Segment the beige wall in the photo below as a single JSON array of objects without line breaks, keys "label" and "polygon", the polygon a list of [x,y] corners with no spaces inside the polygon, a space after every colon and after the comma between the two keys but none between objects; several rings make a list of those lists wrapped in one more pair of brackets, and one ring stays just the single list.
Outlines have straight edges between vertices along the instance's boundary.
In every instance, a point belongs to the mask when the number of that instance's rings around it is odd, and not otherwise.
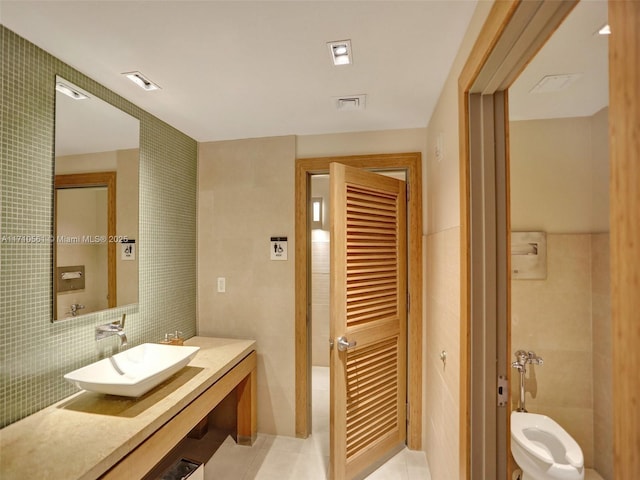
[{"label": "beige wall", "polygon": [[[424,128],[381,132],[364,132],[329,135],[293,136],[204,143],[199,144],[198,212],[198,334],[250,338],[257,339],[259,359],[258,384],[258,428],[261,432],[294,435],[294,300],[294,166],[296,157],[304,157],[423,151],[425,134]],[[289,258],[287,262],[269,261],[269,236],[289,237]],[[227,293],[216,293],[216,277],[226,277]],[[328,336],[328,331],[318,328],[317,349]]]},{"label": "beige wall", "polygon": [[331,134],[297,136],[296,154],[297,158],[368,154],[373,153],[377,154],[388,153],[421,152],[424,160],[425,146],[425,129],[409,129]]},{"label": "beige wall", "polygon": [[[258,430],[263,433],[294,435],[294,319],[294,181],[295,137],[282,137],[203,143],[199,145],[198,211],[198,334],[203,335],[256,339],[258,359]],[[288,236],[288,261],[270,261],[270,236]],[[226,277],[226,293],[217,293],[217,277]]]},{"label": "beige wall", "polygon": [[[534,376],[528,380],[527,410],[550,415],[573,436],[582,448],[587,466],[596,468],[605,479],[612,480],[611,324],[609,282],[608,148],[608,107],[590,117],[538,120],[510,122],[512,231],[547,231],[547,278],[543,280],[513,280],[512,285],[512,350],[533,350],[544,358],[545,365],[533,369]],[[513,375],[512,390],[514,406],[517,402],[518,377]]]},{"label": "beige wall", "polygon": [[58,174],[84,173],[93,172],[116,171],[118,166],[117,151],[109,151],[107,152],[100,152],[56,157],[55,166],[55,173]]},{"label": "beige wall", "polygon": [[312,293],[311,312],[312,320],[311,347],[312,365],[328,367],[329,363],[330,303],[329,299],[330,285],[330,269],[329,265],[330,251],[329,232],[323,231],[313,232],[311,245],[312,279],[311,289]]},{"label": "beige wall", "polygon": [[322,197],[324,206],[323,213],[323,229],[312,230],[311,239],[311,344],[312,365],[329,367],[329,344],[330,294],[330,244],[329,219],[327,213],[330,207],[329,198],[329,177],[325,175],[313,175],[311,181],[311,197]]},{"label": "beige wall", "polygon": [[[605,480],[613,480],[613,410],[612,387],[612,331],[611,310],[610,251],[609,234],[593,234],[592,239],[592,320],[593,336],[594,432],[594,467]],[[592,179],[607,179],[607,181],[593,181],[598,186],[593,188],[593,195],[601,200],[598,205],[599,210],[605,209],[608,216],[609,206],[609,124],[608,120],[609,108],[607,107],[591,117]],[[597,216],[603,216],[602,212]]]},{"label": "beige wall", "polygon": [[605,480],[613,480],[613,410],[612,387],[612,357],[610,271],[610,243],[609,234],[595,234],[591,236],[592,254],[592,270],[591,274],[592,286],[593,379],[593,401],[594,415],[593,419],[594,441],[594,467]]},{"label": "beige wall", "polygon": [[[58,236],[79,239],[79,243],[70,243],[60,242],[56,244],[56,266],[84,266],[84,288],[58,293],[56,300],[56,319],[64,319],[71,316],[71,304],[80,304],[84,306],[80,314],[95,312],[108,308],[107,288],[108,272],[106,244],[102,243],[91,243],[82,239],[89,236],[105,236],[107,232],[107,187],[97,187],[95,188],[69,189],[58,190],[56,196],[56,227]],[[59,284],[64,281],[58,279]]]},{"label": "beige wall", "polygon": [[[136,240],[136,248],[139,247],[139,149],[122,150],[56,157],[55,169],[57,174],[68,174],[112,171],[116,172],[116,235]],[[134,260],[122,260],[120,246],[116,247],[117,303],[120,306],[138,303],[139,298],[139,266],[137,249]],[[78,292],[59,295],[57,307],[58,311],[58,318],[64,318],[72,303],[80,303],[86,307],[82,314],[102,310],[108,307],[107,299],[102,295],[100,299],[94,295],[84,295]],[[57,258],[69,265],[72,259],[63,252],[76,248],[83,251],[84,258],[91,250],[91,258],[95,258],[94,263],[100,259],[106,269],[106,245],[102,250],[102,254],[96,256],[95,252],[98,248],[67,246],[60,252],[63,256]],[[106,277],[103,285],[95,289],[107,292]],[[88,231],[74,233],[74,235],[88,235]],[[93,281],[87,275],[87,281]],[[84,264],[80,262],[70,264]],[[106,235],[106,231],[101,234]]]},{"label": "beige wall", "polygon": [[[458,115],[458,77],[493,3],[479,1],[427,129],[426,182],[423,186],[426,203],[424,207],[424,220],[426,228],[426,343],[424,359],[423,377],[423,448],[426,452],[433,479],[461,479],[459,426],[460,410],[460,224],[460,197]],[[435,154],[438,136],[442,138],[443,154],[438,161]],[[447,352],[446,366],[440,361],[440,354],[443,350]]]},{"label": "beige wall", "polygon": [[116,234],[136,241],[135,260],[122,260],[120,246],[116,250],[117,292],[118,305],[124,305],[137,303],[139,299],[139,253],[140,240],[138,228],[139,224],[139,149],[131,149],[127,150],[118,150],[117,158],[116,205],[117,216],[116,221]]},{"label": "beige wall", "polygon": [[578,233],[607,232],[609,228],[608,201],[608,160],[607,123],[608,107],[591,117],[515,121],[510,123],[511,209],[513,231],[535,230],[556,233]]},{"label": "beige wall", "polygon": [[[512,350],[533,350],[544,359],[544,365],[530,367],[526,382],[526,407],[528,411],[545,414],[553,418],[574,437],[583,450],[586,467],[595,467],[605,479],[612,480],[611,357],[609,270],[609,234],[547,234],[547,278],[543,280],[512,280]],[[512,404],[515,409],[519,397],[518,378],[515,374],[512,384]]]},{"label": "beige wall", "polygon": [[[547,278],[543,280],[512,280],[512,350],[534,351],[544,359],[544,365],[529,367],[526,382],[526,407],[528,411],[545,414],[554,419],[574,437],[583,450],[586,467],[593,466],[593,368],[591,312],[591,236],[587,234],[547,234]],[[515,409],[518,399],[518,376],[514,374],[512,385],[512,404]]]}]

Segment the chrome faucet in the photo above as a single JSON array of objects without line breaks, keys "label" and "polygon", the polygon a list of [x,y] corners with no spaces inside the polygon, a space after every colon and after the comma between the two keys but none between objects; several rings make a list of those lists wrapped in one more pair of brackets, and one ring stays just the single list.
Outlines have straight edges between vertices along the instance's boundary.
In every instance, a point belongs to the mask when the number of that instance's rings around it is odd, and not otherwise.
[{"label": "chrome faucet", "polygon": [[77,311],[85,308],[85,306],[81,304],[77,304],[75,303],[70,305],[70,312],[67,312],[67,314],[69,314],[72,316],[77,316],[79,312]]},{"label": "chrome faucet", "polygon": [[121,345],[119,345],[123,347],[127,345],[127,339],[126,335],[124,331],[124,327],[126,314],[123,314],[121,321],[115,321],[107,324],[96,326],[95,331],[95,340],[97,341],[110,336],[117,335],[120,337]]},{"label": "chrome faucet", "polygon": [[527,352],[528,359],[528,363],[542,366],[544,363],[543,359],[535,354],[536,353],[532,351],[528,351],[530,352]]}]

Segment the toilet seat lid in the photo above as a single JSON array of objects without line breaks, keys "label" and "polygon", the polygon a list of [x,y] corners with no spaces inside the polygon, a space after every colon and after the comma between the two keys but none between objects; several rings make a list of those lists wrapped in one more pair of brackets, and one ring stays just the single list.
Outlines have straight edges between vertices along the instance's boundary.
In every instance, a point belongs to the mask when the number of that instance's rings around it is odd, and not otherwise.
[{"label": "toilet seat lid", "polygon": [[562,427],[549,417],[538,414],[515,411],[511,413],[511,434],[513,439],[523,448],[544,463],[551,464],[557,463],[549,451],[537,445],[525,435],[525,429],[535,429],[553,436],[564,446],[566,462],[578,469],[582,468],[584,464],[584,460],[581,448],[577,443]]}]

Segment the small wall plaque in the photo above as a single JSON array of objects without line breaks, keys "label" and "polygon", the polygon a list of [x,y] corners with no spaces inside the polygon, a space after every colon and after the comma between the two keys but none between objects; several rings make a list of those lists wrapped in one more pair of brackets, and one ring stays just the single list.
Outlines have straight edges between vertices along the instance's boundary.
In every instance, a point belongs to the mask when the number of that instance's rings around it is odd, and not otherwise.
[{"label": "small wall plaque", "polygon": [[121,260],[135,260],[136,251],[135,240],[133,239],[121,240]]},{"label": "small wall plaque", "polygon": [[287,260],[287,243],[288,245],[287,237],[271,237],[270,246],[271,244],[270,257],[271,260]]}]

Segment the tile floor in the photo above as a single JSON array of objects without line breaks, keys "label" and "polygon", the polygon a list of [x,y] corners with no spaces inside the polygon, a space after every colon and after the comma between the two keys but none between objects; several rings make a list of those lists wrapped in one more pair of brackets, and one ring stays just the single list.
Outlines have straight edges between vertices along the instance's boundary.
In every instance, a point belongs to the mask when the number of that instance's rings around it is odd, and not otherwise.
[{"label": "tile floor", "polygon": [[584,480],[604,480],[595,470],[591,469],[585,469],[585,475]]},{"label": "tile floor", "polygon": [[[329,460],[329,378],[328,367],[313,367],[312,393],[313,417],[312,435],[306,439],[260,434],[252,447],[238,446],[231,437],[221,432],[211,432],[217,439],[212,441],[221,444],[205,466],[205,480],[287,480],[326,480]],[[432,480],[425,455],[421,452],[411,451],[406,448],[399,453],[366,478],[369,480]],[[595,470],[585,469],[585,480],[604,480]]]},{"label": "tile floor", "polygon": [[[271,480],[299,479],[310,480],[326,480],[329,457],[329,436],[328,432],[329,418],[329,383],[328,368],[320,367],[313,367],[312,393],[313,417],[312,435],[305,439],[259,434],[256,443],[251,447],[237,446],[231,437],[227,437],[213,456],[205,466],[205,480],[248,480],[252,479]],[[395,456],[366,478],[369,480],[431,480],[425,454],[421,452],[411,451],[405,448]]]},{"label": "tile floor", "polygon": [[604,480],[595,470],[589,469],[585,469],[585,479],[583,480]]}]

